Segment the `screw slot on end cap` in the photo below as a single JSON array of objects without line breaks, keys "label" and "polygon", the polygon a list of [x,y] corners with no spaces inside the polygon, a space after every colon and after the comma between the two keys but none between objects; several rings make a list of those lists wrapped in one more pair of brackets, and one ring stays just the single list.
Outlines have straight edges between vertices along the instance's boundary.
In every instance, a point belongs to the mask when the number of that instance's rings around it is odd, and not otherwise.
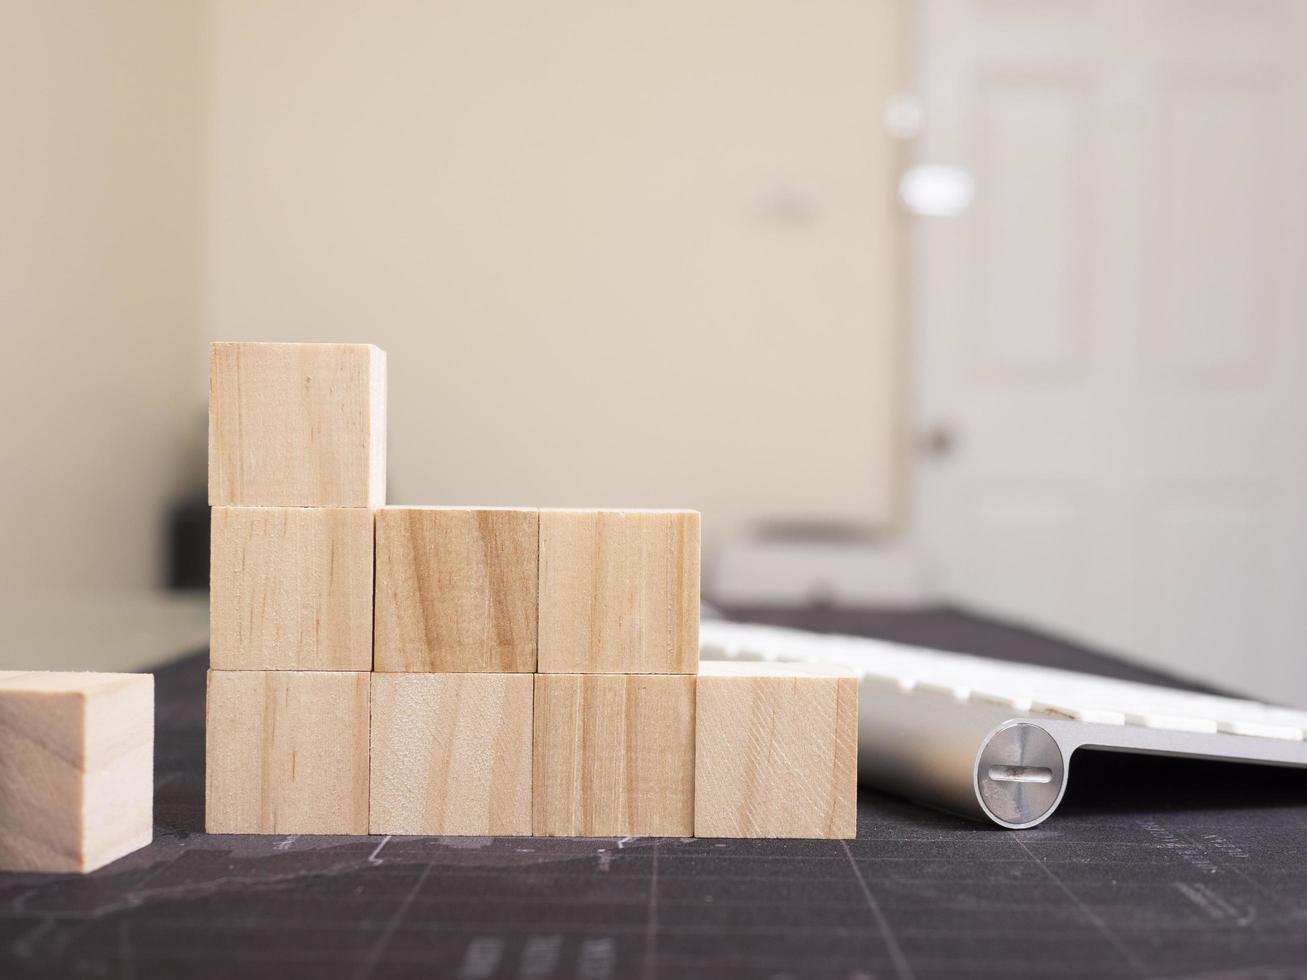
[{"label": "screw slot on end cap", "polygon": [[1036,825],[1048,816],[1059,799],[1064,780],[1065,768],[1061,752],[1054,738],[1039,725],[1018,722],[996,731],[986,742],[977,764],[976,785],[982,806],[997,822],[1014,829]]}]

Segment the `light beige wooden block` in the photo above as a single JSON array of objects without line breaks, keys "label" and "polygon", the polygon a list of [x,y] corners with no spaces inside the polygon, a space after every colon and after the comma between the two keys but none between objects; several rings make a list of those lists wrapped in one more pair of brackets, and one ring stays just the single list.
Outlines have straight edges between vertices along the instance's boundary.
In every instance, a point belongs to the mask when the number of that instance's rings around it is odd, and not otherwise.
[{"label": "light beige wooden block", "polygon": [[369,767],[369,672],[329,672],[209,671],[206,736],[206,830],[211,833],[284,834],[366,834],[368,825]]},{"label": "light beige wooden block", "polygon": [[695,712],[693,675],[537,674],[535,680],[533,799],[533,834],[554,836],[688,836],[692,834]]},{"label": "light beige wooden block", "polygon": [[371,782],[370,832],[376,834],[473,835],[526,835],[531,834],[533,675],[522,673],[378,673],[372,675]]},{"label": "light beige wooden block", "polygon": [[214,343],[210,353],[209,450],[209,504],[214,505],[267,506],[376,507],[385,503],[386,455],[386,362],[384,352],[371,345]]},{"label": "light beige wooden block", "polygon": [[546,510],[540,516],[539,671],[566,673],[694,673],[698,664],[700,581],[700,514],[692,511],[588,511]]},{"label": "light beige wooden block", "polygon": [[421,508],[387,508],[377,511],[377,576],[375,630],[375,670],[417,672],[423,671],[532,672],[536,670],[539,511],[517,509]]},{"label": "light beige wooden block", "polygon": [[857,677],[847,668],[810,665],[736,662],[703,662],[698,680],[696,721],[695,836],[704,837],[853,838],[856,830]]},{"label": "light beige wooden block", "polygon": [[211,522],[210,655],[212,668],[227,670],[370,670],[372,665],[373,512],[363,508],[240,508],[214,507]]},{"label": "light beige wooden block", "polygon": [[80,673],[0,671],[0,871],[89,872],[148,844],[152,840],[154,723],[153,676],[145,674]]}]

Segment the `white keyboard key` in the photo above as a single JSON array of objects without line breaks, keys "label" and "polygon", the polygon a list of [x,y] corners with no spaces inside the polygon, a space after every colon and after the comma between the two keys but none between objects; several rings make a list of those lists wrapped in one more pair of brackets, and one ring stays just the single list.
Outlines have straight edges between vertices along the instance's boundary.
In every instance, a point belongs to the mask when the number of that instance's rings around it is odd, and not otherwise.
[{"label": "white keyboard key", "polygon": [[1122,725],[1126,723],[1126,716],[1122,712],[1106,708],[1073,705],[1062,703],[1053,703],[1037,700],[1031,705],[1034,712],[1056,716],[1093,724]]},{"label": "white keyboard key", "polygon": [[1131,724],[1147,728],[1172,731],[1214,734],[1218,732],[1218,723],[1213,719],[1158,713],[1128,712],[1125,719]]},{"label": "white keyboard key", "polygon": [[1307,731],[1307,713],[1293,709],[1270,706],[1262,706],[1265,710],[1261,718],[1269,723],[1293,726]]},{"label": "white keyboard key", "polygon": [[927,681],[919,681],[916,685],[915,689],[922,692],[940,694],[951,697],[959,701],[967,701],[971,695],[971,689],[964,685],[943,683],[938,681],[929,680]]},{"label": "white keyboard key", "polygon": [[1019,712],[1028,712],[1032,710],[1033,702],[1029,696],[1018,694],[1008,694],[993,690],[985,689],[972,689],[971,700],[979,702],[1009,708]]},{"label": "white keyboard key", "polygon": [[1239,735],[1290,740],[1302,740],[1304,736],[1304,729],[1295,726],[1254,721],[1231,720],[1217,722],[1218,730],[1225,733]]},{"label": "white keyboard key", "polygon": [[862,679],[874,683],[883,684],[894,687],[903,692],[912,692],[916,685],[915,679],[907,676],[896,676],[879,672],[867,672],[862,674]]}]

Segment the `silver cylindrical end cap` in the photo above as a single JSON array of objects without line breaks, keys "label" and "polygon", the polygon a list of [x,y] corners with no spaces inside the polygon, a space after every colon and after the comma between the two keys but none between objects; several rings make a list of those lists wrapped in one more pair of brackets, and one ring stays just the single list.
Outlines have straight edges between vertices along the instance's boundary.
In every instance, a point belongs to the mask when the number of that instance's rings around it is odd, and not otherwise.
[{"label": "silver cylindrical end cap", "polygon": [[978,755],[975,777],[977,796],[983,808],[996,822],[1010,829],[1020,829],[1037,825],[1052,813],[1061,796],[1065,778],[1065,763],[1057,742],[1046,730],[1034,723],[1015,722],[990,734]]}]

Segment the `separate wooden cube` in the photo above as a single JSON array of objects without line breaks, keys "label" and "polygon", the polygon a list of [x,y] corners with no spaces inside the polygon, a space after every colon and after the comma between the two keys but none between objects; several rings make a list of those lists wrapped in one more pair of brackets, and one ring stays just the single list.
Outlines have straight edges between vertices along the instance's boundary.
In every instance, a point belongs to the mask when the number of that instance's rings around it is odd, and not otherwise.
[{"label": "separate wooden cube", "polygon": [[368,825],[369,733],[369,672],[329,672],[209,671],[206,736],[206,830],[211,833],[282,834],[367,834]]},{"label": "separate wooden cube", "polygon": [[376,513],[376,563],[375,670],[382,671],[532,672],[536,671],[539,514],[538,510],[446,508],[385,508]]},{"label": "separate wooden cube", "polygon": [[153,676],[145,674],[80,673],[0,671],[0,871],[89,872],[148,844],[152,840],[154,723]]},{"label": "separate wooden cube", "polygon": [[370,345],[217,343],[211,345],[209,419],[209,504],[214,505],[331,507],[376,507],[385,503],[386,427],[386,363],[383,351]]},{"label": "separate wooden cube", "polygon": [[540,512],[539,671],[563,673],[694,673],[697,668],[700,588],[700,514],[690,511],[581,511],[552,510]]},{"label": "separate wooden cube", "polygon": [[856,830],[858,691],[856,674],[846,668],[812,665],[736,662],[703,662],[698,680],[696,721],[695,836],[704,837],[853,838]]},{"label": "separate wooden cube", "polygon": [[533,795],[533,834],[554,836],[690,836],[693,831],[695,677],[690,675],[536,674],[535,683]]},{"label": "separate wooden cube", "polygon": [[210,655],[212,668],[227,670],[370,670],[372,665],[373,511],[360,508],[213,508],[211,524]]},{"label": "separate wooden cube", "polygon": [[470,835],[526,835],[531,834],[533,675],[522,673],[379,673],[372,675],[371,782],[370,832],[376,834]]}]

